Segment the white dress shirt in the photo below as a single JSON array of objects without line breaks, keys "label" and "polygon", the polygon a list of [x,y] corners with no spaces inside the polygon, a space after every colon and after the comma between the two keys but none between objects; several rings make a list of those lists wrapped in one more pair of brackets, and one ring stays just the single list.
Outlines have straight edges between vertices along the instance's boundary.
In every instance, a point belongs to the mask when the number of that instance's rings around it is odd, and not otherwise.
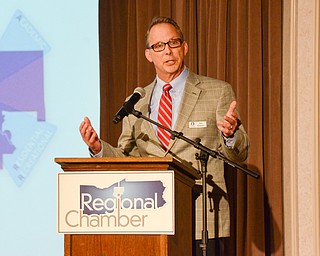
[{"label": "white dress shirt", "polygon": [[[171,129],[174,130],[180,108],[181,103],[187,78],[188,76],[188,68],[184,66],[184,69],[180,75],[169,83],[172,87],[172,88],[169,92],[172,99],[172,125]],[[158,110],[161,96],[163,92],[163,86],[168,83],[162,81],[157,75],[156,79],[156,83],[152,94],[149,112],[150,110],[150,118],[155,121],[158,122]],[[154,125],[153,126],[153,127],[156,131],[157,127],[158,126]]]}]

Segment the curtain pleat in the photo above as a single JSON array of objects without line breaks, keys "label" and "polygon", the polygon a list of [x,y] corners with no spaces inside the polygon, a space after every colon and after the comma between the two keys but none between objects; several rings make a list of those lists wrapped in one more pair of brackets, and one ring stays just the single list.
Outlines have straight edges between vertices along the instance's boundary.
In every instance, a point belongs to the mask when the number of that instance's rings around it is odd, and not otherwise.
[{"label": "curtain pleat", "polygon": [[225,173],[230,202],[231,216],[231,237],[223,240],[225,255],[251,256],[268,255],[283,255],[283,213],[282,209],[281,126],[281,11],[282,1],[258,0],[125,0],[119,1],[103,0],[100,4],[99,27],[100,31],[101,117],[100,123],[101,137],[115,146],[121,130],[121,125],[113,125],[112,117],[135,87],[148,85],[156,77],[153,65],[146,60],[144,55],[145,45],[145,34],[148,24],[154,16],[168,16],[174,18],[181,27],[190,48],[185,63],[194,72],[227,81],[232,85],[237,97],[238,107],[242,122],[249,135],[251,145],[249,158],[246,162],[248,168],[262,175],[259,180],[249,177],[240,171],[226,165]]}]

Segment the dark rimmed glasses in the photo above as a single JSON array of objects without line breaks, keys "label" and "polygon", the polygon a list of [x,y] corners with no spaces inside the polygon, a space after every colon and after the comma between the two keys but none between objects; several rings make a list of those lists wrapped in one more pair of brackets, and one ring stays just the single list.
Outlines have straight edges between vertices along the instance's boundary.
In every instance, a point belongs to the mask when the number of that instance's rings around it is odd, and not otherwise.
[{"label": "dark rimmed glasses", "polygon": [[150,46],[149,49],[153,49],[156,52],[160,52],[164,50],[166,45],[167,45],[171,48],[177,48],[181,46],[183,41],[181,38],[175,38],[177,39],[172,39],[167,42],[159,42]]}]

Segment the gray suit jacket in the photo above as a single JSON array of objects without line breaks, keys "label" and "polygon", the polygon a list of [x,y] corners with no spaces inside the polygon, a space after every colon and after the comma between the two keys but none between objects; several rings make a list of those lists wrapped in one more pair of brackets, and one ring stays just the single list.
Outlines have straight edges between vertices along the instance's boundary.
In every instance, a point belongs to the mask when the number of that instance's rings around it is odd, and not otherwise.
[{"label": "gray suit jacket", "polygon": [[[225,144],[222,136],[216,125],[217,120],[223,120],[223,116],[227,113],[231,102],[235,99],[232,87],[226,82],[207,77],[197,75],[189,71],[184,93],[176,126],[175,131],[184,133],[182,134],[192,140],[199,138],[201,139],[201,144],[213,150],[220,152],[229,159],[238,162],[244,161],[247,157],[249,145],[247,134],[241,124],[235,135],[236,140],[233,148],[228,148]],[[117,149],[107,143],[102,141],[103,147],[103,156],[115,157],[134,156],[155,156],[159,157],[172,156],[178,160],[185,163],[189,163],[198,170],[200,166],[194,155],[200,151],[184,141],[179,139],[171,140],[168,151],[163,149],[151,124],[141,118],[139,119],[132,115],[123,118],[122,130],[122,134],[120,135]],[[217,192],[219,197],[212,197],[219,202],[213,212],[208,211],[208,225],[209,237],[222,237],[229,236],[230,223],[228,199],[224,177],[224,163],[220,160],[209,157],[208,166],[208,174],[213,176],[208,185],[208,192]],[[144,116],[149,116],[149,105],[155,83],[154,82],[145,87],[146,96],[135,105],[135,109],[141,112]],[[201,197],[196,200],[196,237],[200,239],[201,235],[202,224]],[[219,220],[215,220],[215,213],[219,214]],[[195,124],[200,124],[201,128],[197,128]]]}]

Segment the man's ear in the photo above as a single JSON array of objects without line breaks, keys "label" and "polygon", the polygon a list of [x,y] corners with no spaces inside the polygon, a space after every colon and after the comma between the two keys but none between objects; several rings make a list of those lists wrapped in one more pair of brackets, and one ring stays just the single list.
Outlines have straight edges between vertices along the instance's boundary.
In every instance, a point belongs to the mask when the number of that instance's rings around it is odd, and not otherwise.
[{"label": "man's ear", "polygon": [[183,45],[184,49],[184,56],[186,56],[188,52],[188,45],[185,41]]},{"label": "man's ear", "polygon": [[152,59],[150,51],[150,49],[145,49],[145,56],[148,61],[152,63],[153,62]]}]

